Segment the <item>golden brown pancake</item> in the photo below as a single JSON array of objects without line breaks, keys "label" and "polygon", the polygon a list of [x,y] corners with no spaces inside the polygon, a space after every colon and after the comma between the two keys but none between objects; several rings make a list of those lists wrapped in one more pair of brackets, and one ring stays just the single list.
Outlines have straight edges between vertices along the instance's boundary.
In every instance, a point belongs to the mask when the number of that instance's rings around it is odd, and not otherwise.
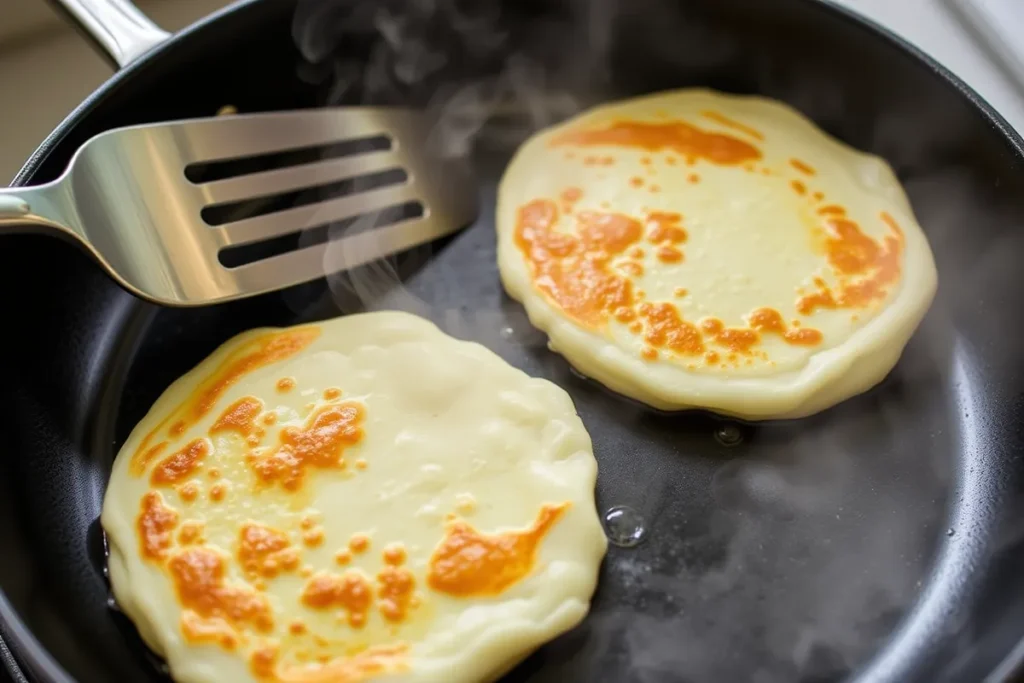
[{"label": "golden brown pancake", "polygon": [[371,313],[293,328],[254,330],[230,340],[168,389],[134,430],[115,461],[101,519],[110,545],[110,577],[117,601],[152,649],[166,658],[174,679],[186,683],[228,682],[477,681],[494,679],[538,646],[578,623],[586,614],[606,545],[593,503],[596,466],[589,438],[567,394],[547,381],[530,378],[479,345],[452,339],[425,320],[404,313]]},{"label": "golden brown pancake", "polygon": [[796,417],[817,412],[875,385],[890,371],[935,296],[936,272],[930,248],[891,169],[883,161],[835,141],[790,107],[764,98],[731,96],[704,90],[680,90],[604,105],[535,135],[522,146],[507,169],[500,185],[497,217],[499,270],[508,293],[523,303],[533,324],[548,334],[551,345],[577,369],[618,392],[663,409],[704,408],[752,419]]}]

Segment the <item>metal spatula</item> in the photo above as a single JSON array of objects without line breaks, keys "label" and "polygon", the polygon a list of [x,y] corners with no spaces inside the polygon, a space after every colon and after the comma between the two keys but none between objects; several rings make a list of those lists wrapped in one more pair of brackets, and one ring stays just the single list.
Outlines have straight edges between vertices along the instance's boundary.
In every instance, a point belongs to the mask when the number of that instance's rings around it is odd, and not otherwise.
[{"label": "metal spatula", "polygon": [[[118,282],[138,296],[166,305],[199,305],[239,298],[285,287],[368,262],[436,239],[471,223],[477,211],[476,188],[462,163],[428,155],[428,127],[421,115],[407,110],[378,108],[339,108],[280,113],[231,116],[134,127],[106,132],[86,142],[61,178],[45,186],[0,189],[0,232],[44,229],[80,241]],[[249,262],[234,265],[228,257],[249,249]],[[330,240],[311,244],[302,235],[329,234]]]}]

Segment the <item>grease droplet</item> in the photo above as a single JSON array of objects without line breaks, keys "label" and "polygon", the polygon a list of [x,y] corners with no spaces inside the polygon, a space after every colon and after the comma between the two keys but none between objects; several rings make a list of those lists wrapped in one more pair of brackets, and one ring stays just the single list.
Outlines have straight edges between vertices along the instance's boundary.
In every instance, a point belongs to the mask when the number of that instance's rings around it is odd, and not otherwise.
[{"label": "grease droplet", "polygon": [[511,327],[505,326],[500,331],[500,335],[502,338],[507,340],[512,338],[515,334],[515,330]]},{"label": "grease droplet", "polygon": [[714,437],[719,443],[725,446],[735,446],[743,441],[743,436],[742,432],[738,426],[731,424],[727,424],[719,427],[715,430]]},{"label": "grease droplet", "polygon": [[617,546],[625,548],[635,547],[643,541],[647,532],[644,519],[635,509],[624,505],[610,507],[605,513],[603,520],[606,534],[610,542]]}]

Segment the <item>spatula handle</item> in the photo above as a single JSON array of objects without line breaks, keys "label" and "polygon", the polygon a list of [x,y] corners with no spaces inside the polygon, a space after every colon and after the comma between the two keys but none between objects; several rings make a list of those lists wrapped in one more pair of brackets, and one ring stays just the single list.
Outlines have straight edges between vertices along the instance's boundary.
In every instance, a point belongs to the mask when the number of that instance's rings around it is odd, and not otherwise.
[{"label": "spatula handle", "polygon": [[23,218],[29,214],[31,210],[29,204],[21,197],[9,195],[0,195],[0,220],[14,220]]},{"label": "spatula handle", "polygon": [[171,37],[171,34],[161,29],[136,8],[129,0],[49,0],[95,43],[116,68],[122,68]]},{"label": "spatula handle", "polygon": [[66,207],[62,194],[63,185],[58,181],[44,186],[32,187],[0,188],[0,233],[22,233],[45,232],[52,234],[81,238],[81,234],[75,228]]}]

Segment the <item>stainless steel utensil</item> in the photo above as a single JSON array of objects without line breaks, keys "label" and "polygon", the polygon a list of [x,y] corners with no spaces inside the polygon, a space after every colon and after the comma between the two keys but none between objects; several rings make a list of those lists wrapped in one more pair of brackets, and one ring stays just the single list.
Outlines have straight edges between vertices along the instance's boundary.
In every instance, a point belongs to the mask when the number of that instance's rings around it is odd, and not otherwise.
[{"label": "stainless steel utensil", "polygon": [[[470,223],[476,215],[476,185],[467,181],[465,167],[457,161],[434,158],[427,151],[429,129],[421,115],[408,110],[379,108],[335,108],[304,111],[232,116],[139,126],[106,132],[88,141],[76,154],[64,175],[45,186],[0,189],[0,232],[42,230],[78,240],[121,285],[141,297],[166,305],[191,306],[230,300],[286,287],[358,265],[437,239]],[[383,210],[412,203],[421,204],[421,214],[360,232],[338,227],[332,241],[305,246],[235,267],[223,266],[220,257],[226,248],[258,243],[363,216],[372,221]],[[306,162],[269,170],[243,169],[233,176],[206,181],[187,171],[217,164],[229,176],[227,161],[246,160],[303,151]],[[235,220],[230,209],[218,220],[207,220],[210,210],[263,202],[306,191],[307,203]],[[360,180],[390,171],[400,179],[391,185],[368,188]],[[340,183],[349,185],[344,196],[318,196],[321,189]],[[330,156],[326,150],[340,144],[356,148],[348,156]],[[359,151],[360,140],[380,142],[371,151]]]}]

